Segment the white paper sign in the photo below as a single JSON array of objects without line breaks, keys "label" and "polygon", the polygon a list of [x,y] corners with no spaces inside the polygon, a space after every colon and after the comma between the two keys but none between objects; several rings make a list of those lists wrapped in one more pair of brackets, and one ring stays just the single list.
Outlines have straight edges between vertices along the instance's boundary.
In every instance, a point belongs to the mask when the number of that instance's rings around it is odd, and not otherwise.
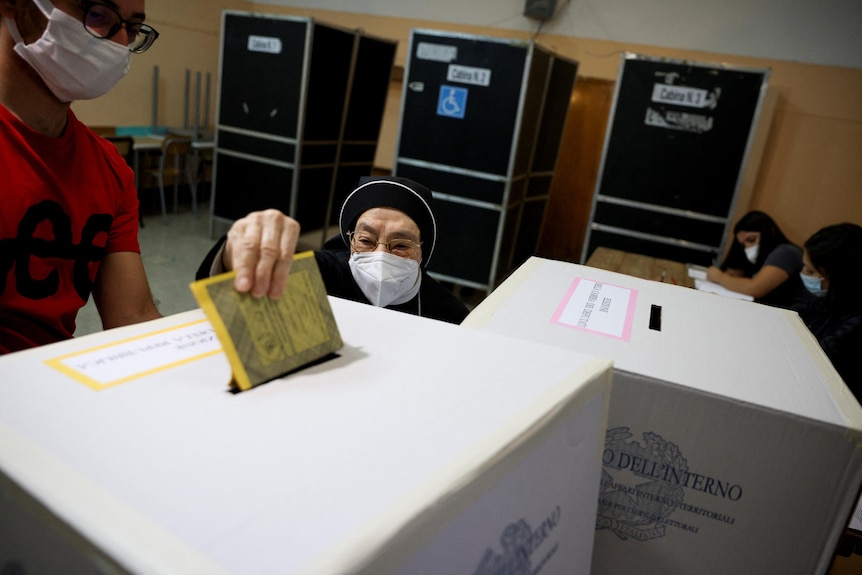
[{"label": "white paper sign", "polygon": [[697,108],[715,107],[715,98],[710,98],[708,91],[703,89],[656,83],[654,87],[652,95],[652,101],[655,102]]},{"label": "white paper sign", "polygon": [[465,66],[451,64],[448,68],[447,79],[449,81],[488,87],[490,85],[491,73],[490,69]]},{"label": "white paper sign", "polygon": [[274,54],[280,54],[282,51],[282,43],[279,37],[269,37],[250,35],[248,38],[247,50],[254,52],[260,52]]},{"label": "white paper sign", "polygon": [[457,47],[448,45],[436,44],[421,41],[418,45],[416,55],[418,59],[442,62],[450,62],[456,59],[458,51]]},{"label": "white paper sign", "polygon": [[48,365],[95,389],[102,389],[174,366],[222,352],[222,347],[213,328],[208,320],[199,320],[191,323],[121,341],[45,361]]},{"label": "white paper sign", "polygon": [[582,278],[576,278],[554,315],[551,322],[628,341],[630,340],[636,300],[637,290]]}]

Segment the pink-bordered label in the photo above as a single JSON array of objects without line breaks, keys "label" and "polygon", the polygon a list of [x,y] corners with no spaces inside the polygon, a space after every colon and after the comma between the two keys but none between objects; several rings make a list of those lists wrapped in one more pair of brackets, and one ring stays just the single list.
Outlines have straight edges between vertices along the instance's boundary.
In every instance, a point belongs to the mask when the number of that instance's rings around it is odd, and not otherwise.
[{"label": "pink-bordered label", "polygon": [[575,278],[572,284],[551,318],[551,322],[561,325],[626,341],[630,341],[638,290],[584,278]]}]

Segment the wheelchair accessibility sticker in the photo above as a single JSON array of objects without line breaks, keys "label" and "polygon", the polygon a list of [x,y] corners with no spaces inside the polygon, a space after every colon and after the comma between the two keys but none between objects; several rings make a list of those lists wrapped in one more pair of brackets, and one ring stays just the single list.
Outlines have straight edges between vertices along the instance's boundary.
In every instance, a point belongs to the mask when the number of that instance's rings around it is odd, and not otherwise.
[{"label": "wheelchair accessibility sticker", "polygon": [[437,114],[443,116],[460,119],[465,117],[466,102],[468,93],[468,89],[445,85],[441,85],[438,101]]}]

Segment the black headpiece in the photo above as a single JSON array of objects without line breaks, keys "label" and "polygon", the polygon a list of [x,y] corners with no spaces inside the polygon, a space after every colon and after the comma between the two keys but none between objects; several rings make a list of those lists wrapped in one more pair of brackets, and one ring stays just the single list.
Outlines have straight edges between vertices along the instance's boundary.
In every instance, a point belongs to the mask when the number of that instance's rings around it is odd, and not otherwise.
[{"label": "black headpiece", "polygon": [[339,217],[340,234],[345,244],[349,246],[348,232],[353,231],[360,215],[371,208],[384,207],[397,209],[408,215],[417,225],[420,231],[422,244],[422,266],[426,268],[436,245],[436,221],[432,208],[432,193],[428,188],[406,178],[398,177],[365,177],[360,179],[359,186],[347,196],[342,206]]}]

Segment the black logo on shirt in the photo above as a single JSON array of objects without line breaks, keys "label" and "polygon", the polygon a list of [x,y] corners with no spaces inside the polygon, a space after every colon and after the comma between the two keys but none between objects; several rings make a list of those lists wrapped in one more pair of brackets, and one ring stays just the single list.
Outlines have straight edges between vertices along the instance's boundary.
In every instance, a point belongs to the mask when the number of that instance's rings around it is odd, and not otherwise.
[{"label": "black logo on shirt", "polygon": [[[80,244],[73,244],[72,221],[56,201],[47,200],[30,207],[18,225],[17,238],[0,239],[0,294],[5,292],[8,275],[14,265],[14,270],[18,292],[25,297],[36,300],[57,294],[60,283],[60,274],[55,268],[43,278],[32,277],[30,265],[32,258],[57,258],[74,261],[73,274],[73,284],[77,294],[86,302],[94,284],[89,277],[89,263],[103,260],[106,250],[105,246],[94,245],[94,241],[101,232],[109,232],[113,219],[110,214],[91,214],[82,230]],[[53,239],[48,239],[33,236],[42,222],[49,222],[53,232]]]}]

